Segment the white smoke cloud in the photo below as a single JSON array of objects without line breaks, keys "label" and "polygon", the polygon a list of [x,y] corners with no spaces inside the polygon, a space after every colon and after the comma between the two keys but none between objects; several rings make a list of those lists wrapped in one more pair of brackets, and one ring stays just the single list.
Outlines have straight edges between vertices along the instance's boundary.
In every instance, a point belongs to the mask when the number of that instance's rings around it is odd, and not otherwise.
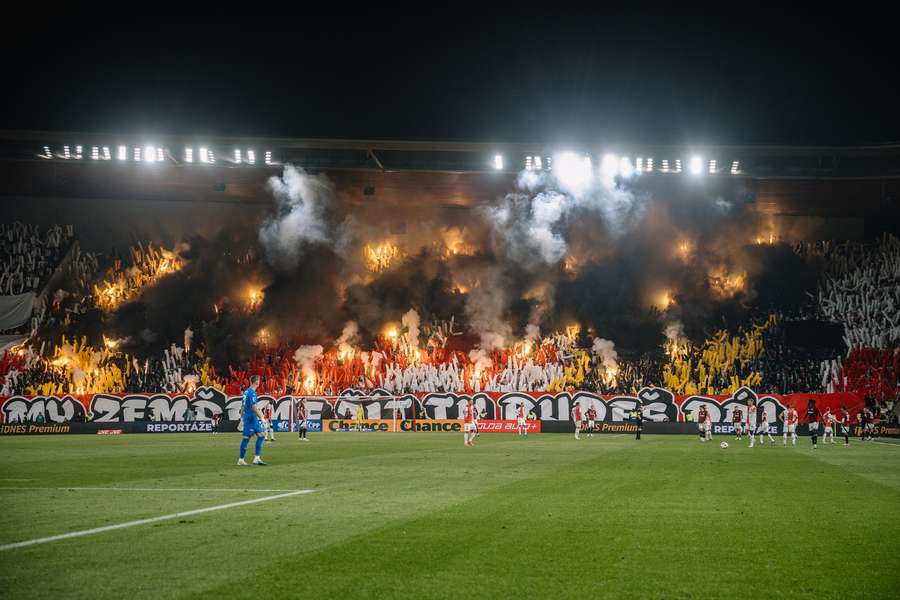
[{"label": "white smoke cloud", "polygon": [[303,170],[287,164],[282,175],[270,177],[267,187],[272,191],[276,204],[277,214],[265,222],[259,232],[259,238],[268,259],[275,266],[287,269],[295,267],[306,245],[331,243],[331,237],[325,218],[325,211],[333,196],[333,188],[327,177],[307,175]]},{"label": "white smoke cloud", "polygon": [[506,340],[511,337],[512,330],[505,318],[508,302],[506,286],[499,268],[492,267],[483,270],[476,286],[469,293],[466,299],[465,309],[468,317],[470,330],[478,332],[481,339],[480,346],[488,350],[506,347]]},{"label": "white smoke cloud", "polygon": [[601,338],[594,338],[592,348],[592,352],[598,356],[604,368],[608,371],[616,371],[618,367],[617,361],[618,355],[615,349],[615,345],[613,341]]},{"label": "white smoke cloud", "polygon": [[359,341],[359,329],[358,324],[354,321],[349,321],[345,323],[341,336],[337,339],[336,344],[340,353],[345,354],[352,351],[352,346]]},{"label": "white smoke cloud", "polygon": [[194,334],[189,325],[184,332],[184,349],[186,353],[190,353],[191,343]]},{"label": "white smoke cloud", "polygon": [[540,330],[539,326],[532,324],[527,324],[526,327],[526,332],[525,339],[529,341],[538,341],[540,338]]},{"label": "white smoke cloud", "polygon": [[304,377],[314,376],[315,372],[315,361],[323,355],[323,347],[320,345],[305,345],[297,348],[294,354],[294,361],[299,366]]},{"label": "white smoke cloud", "polygon": [[418,314],[414,309],[411,309],[403,315],[401,319],[401,323],[407,330],[404,335],[409,351],[413,352],[418,348],[420,328],[420,318]]},{"label": "white smoke cloud", "polygon": [[674,321],[667,325],[664,330],[664,334],[668,341],[674,344],[681,345],[685,340],[684,325],[679,321]]}]

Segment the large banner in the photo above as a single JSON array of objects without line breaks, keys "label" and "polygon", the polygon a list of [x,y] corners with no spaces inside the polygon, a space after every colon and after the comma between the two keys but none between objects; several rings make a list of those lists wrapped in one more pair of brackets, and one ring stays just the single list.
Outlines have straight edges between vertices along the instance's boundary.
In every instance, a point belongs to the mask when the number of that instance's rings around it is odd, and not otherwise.
[{"label": "large banner", "polygon": [[31,318],[35,299],[35,294],[32,290],[21,294],[13,295],[0,296],[0,331],[12,329],[23,324]]},{"label": "large banner", "polygon": [[[845,405],[853,417],[863,406],[863,395],[854,393],[773,395],[757,393],[745,387],[731,395],[713,396],[695,395],[677,396],[664,388],[643,388],[637,395],[601,395],[586,391],[553,393],[529,392],[488,392],[471,394],[441,393],[422,393],[393,396],[383,390],[345,390],[337,398],[307,397],[308,419],[324,423],[334,419],[352,421],[358,406],[363,406],[365,420],[391,422],[428,420],[451,421],[461,419],[466,402],[471,398],[483,421],[515,420],[517,408],[523,404],[526,412],[542,423],[571,422],[571,410],[577,402],[584,412],[593,407],[599,422],[627,422],[629,412],[640,403],[645,421],[653,422],[695,422],[701,406],[706,406],[715,424],[730,424],[735,410],[740,408],[746,416],[746,405],[750,399],[757,403],[759,418],[765,410],[770,424],[780,424],[780,417],[786,408],[793,405],[803,417],[808,399],[814,399],[822,411],[827,407],[836,412]],[[182,422],[192,420],[210,420],[218,413],[231,422],[239,419],[242,396],[228,396],[215,388],[201,387],[192,395],[154,394],[104,394],[49,396],[20,396],[0,397],[0,423],[36,422],[40,415],[45,423],[57,423],[87,421],[103,423],[157,421]],[[273,419],[289,421],[293,418],[293,401],[298,397],[261,395],[259,399],[273,404]]]}]

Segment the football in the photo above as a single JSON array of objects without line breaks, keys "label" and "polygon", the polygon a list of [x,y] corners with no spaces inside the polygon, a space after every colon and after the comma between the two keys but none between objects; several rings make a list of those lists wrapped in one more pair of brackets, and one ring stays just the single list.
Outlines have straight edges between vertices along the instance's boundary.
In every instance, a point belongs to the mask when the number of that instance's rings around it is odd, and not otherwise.
[{"label": "football", "polygon": [[724,441],[720,443],[720,448],[724,449],[728,448],[728,443]]}]

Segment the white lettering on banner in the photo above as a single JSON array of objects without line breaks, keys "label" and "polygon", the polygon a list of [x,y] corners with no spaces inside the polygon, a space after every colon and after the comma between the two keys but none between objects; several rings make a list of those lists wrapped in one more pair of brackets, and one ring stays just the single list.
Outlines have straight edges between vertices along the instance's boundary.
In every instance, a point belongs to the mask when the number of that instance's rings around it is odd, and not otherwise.
[{"label": "white lettering on banner", "polygon": [[[530,393],[518,392],[465,394],[441,393],[406,394],[394,399],[383,390],[345,390],[333,401],[311,398],[306,402],[309,420],[342,417],[349,407],[354,418],[356,406],[363,406],[368,419],[391,419],[399,407],[407,418],[424,415],[431,419],[459,419],[468,399],[472,397],[477,412],[486,412],[486,419],[516,419],[518,405],[524,404],[527,413],[534,412],[541,421],[570,421],[573,402],[578,402],[584,411],[593,408],[597,413],[597,421],[623,422],[627,420],[632,409],[641,405],[644,419],[655,422],[676,421],[687,414],[696,417],[701,405],[708,408],[713,422],[730,423],[736,410],[746,413],[747,401],[755,401],[760,419],[765,410],[769,424],[777,424],[788,400],[779,396],[759,395],[744,386],[728,397],[720,398],[698,395],[677,398],[666,389],[648,387],[640,390],[637,395],[602,396],[591,392]],[[85,404],[72,396],[13,396],[0,399],[0,413],[6,423],[38,420],[42,416],[47,423],[60,423],[79,419],[91,411],[93,421],[101,423],[147,421],[151,415],[162,421],[183,421],[191,409],[200,420],[209,420],[220,412],[230,421],[239,420],[242,396],[230,396],[217,389],[203,386],[197,389],[194,396],[161,394],[94,394],[85,398]],[[288,420],[292,414],[292,404],[296,396],[260,396],[262,400],[273,403],[274,420]],[[862,405],[862,399],[857,393],[822,397],[833,404]],[[807,398],[794,395],[789,401],[795,405]]]},{"label": "white lettering on banner", "polygon": [[510,393],[502,395],[499,401],[501,408],[502,419],[513,420],[517,419],[517,408],[524,403],[526,415],[536,406],[536,402],[534,398],[528,395],[521,393]]},{"label": "white lettering on banner", "polygon": [[3,411],[4,422],[8,423],[12,422],[35,421],[39,415],[43,415],[46,421],[54,423],[61,423],[71,421],[76,415],[83,416],[84,412],[83,404],[69,396],[65,396],[61,399],[54,397],[37,396],[30,399],[18,396],[14,396],[7,399],[3,405]]},{"label": "white lettering on banner", "polygon": [[[423,404],[423,408],[428,416],[435,419],[444,420],[448,418],[447,413],[447,409],[454,405],[456,399],[455,395],[445,394],[429,394]],[[428,411],[430,407],[432,410]]]},{"label": "white lettering on banner", "polygon": [[709,412],[710,418],[712,422],[721,422],[721,411],[719,405],[714,400],[702,398],[703,397],[694,396],[682,403],[681,409],[682,413],[686,415],[690,412],[693,422],[699,422],[700,409],[705,406]]},{"label": "white lettering on banner", "polygon": [[186,397],[181,397],[173,400],[165,396],[153,396],[146,405],[157,420],[164,421],[175,421],[186,420],[186,414],[188,403]]},{"label": "white lettering on banner", "polygon": [[[595,420],[600,421],[606,420],[608,409],[607,404],[599,397],[593,394],[577,393],[573,400],[573,406],[580,403],[582,411],[582,419],[587,421],[587,411],[590,409],[596,410],[597,415]],[[611,403],[613,419],[621,407],[622,400],[618,400]],[[570,416],[565,419],[568,420]]]}]

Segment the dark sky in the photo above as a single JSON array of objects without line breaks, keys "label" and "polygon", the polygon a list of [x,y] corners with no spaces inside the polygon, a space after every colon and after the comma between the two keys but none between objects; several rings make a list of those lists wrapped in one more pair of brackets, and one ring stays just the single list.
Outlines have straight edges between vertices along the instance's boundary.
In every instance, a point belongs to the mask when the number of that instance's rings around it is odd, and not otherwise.
[{"label": "dark sky", "polygon": [[690,14],[681,9],[656,10],[649,4],[631,3],[638,8],[612,13],[580,12],[548,3],[530,12],[520,8],[492,15],[489,3],[474,9],[413,14],[381,5],[378,12],[363,14],[350,3],[334,3],[340,10],[328,15],[313,9],[286,12],[273,4],[191,9],[186,1],[180,8],[138,3],[96,14],[38,4],[16,24],[8,23],[0,39],[5,64],[0,129],[54,129],[139,133],[216,134],[492,141],[698,143],[880,143],[900,140],[900,100],[898,96],[900,32],[884,14],[824,13],[824,7],[795,18],[748,3],[721,3],[707,11]]}]

